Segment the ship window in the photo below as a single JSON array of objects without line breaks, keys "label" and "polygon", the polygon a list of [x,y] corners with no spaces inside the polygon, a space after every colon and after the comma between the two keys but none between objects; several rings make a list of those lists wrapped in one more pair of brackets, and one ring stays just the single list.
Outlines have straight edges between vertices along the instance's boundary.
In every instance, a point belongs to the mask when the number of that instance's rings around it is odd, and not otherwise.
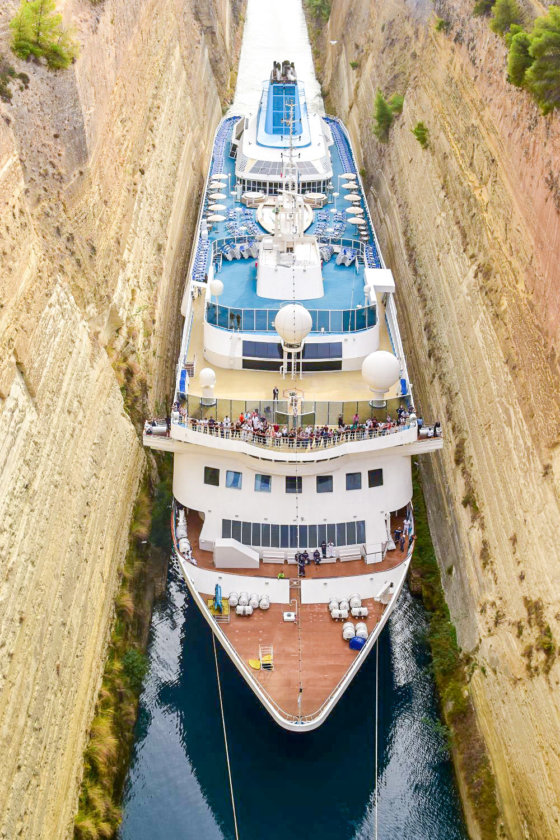
[{"label": "ship window", "polygon": [[236,520],[232,520],[232,535],[231,533],[232,538],[237,540],[237,541],[241,542],[241,522]]},{"label": "ship window", "polygon": [[266,475],[256,474],[255,477],[255,492],[271,492],[271,475]]},{"label": "ship window", "polygon": [[308,541],[308,526],[304,525],[299,526],[299,546],[303,548],[307,548],[309,544]]},{"label": "ship window", "polygon": [[347,544],[346,533],[346,523],[338,523],[336,526],[336,545],[343,546]]},{"label": "ship window", "polygon": [[336,544],[336,527],[333,523],[328,523],[326,530],[326,534],[327,542],[331,541]]},{"label": "ship window", "polygon": [[263,547],[269,547],[271,544],[271,528],[270,524],[262,523],[262,541],[261,543]]},{"label": "ship window", "polygon": [[282,548],[289,548],[289,529],[287,525],[280,525],[280,542]]},{"label": "ship window", "polygon": [[362,486],[362,477],[360,472],[353,473],[346,473],[346,490],[360,490]]},{"label": "ship window", "polygon": [[369,488],[381,486],[383,485],[383,469],[372,469],[368,471],[368,484]]},{"label": "ship window", "polygon": [[328,475],[326,476],[316,476],[316,485],[317,493],[328,493],[333,492],[333,475]]},{"label": "ship window", "polygon": [[247,522],[242,522],[242,537],[241,542],[245,545],[251,545],[251,523]]},{"label": "ship window", "polygon": [[347,544],[351,545],[357,543],[356,534],[356,522],[347,522],[346,525],[346,534]]},{"label": "ship window", "polygon": [[257,546],[261,545],[261,523],[252,523],[252,537],[251,544]]},{"label": "ship window", "polygon": [[223,519],[222,522],[222,538],[231,538],[232,532],[232,524],[231,520],[227,520]]},{"label": "ship window", "polygon": [[270,547],[280,547],[280,530],[279,525],[272,524],[270,527]]},{"label": "ship window", "polygon": [[210,485],[215,486],[219,486],[219,469],[211,467],[204,467],[204,483]]},{"label": "ship window", "polygon": [[290,547],[297,548],[298,544],[298,525],[289,525],[290,535]]},{"label": "ship window", "polygon": [[309,546],[314,547],[318,545],[317,532],[317,525],[309,525],[308,538]]},{"label": "ship window", "polygon": [[302,493],[302,476],[286,476],[286,493]]},{"label": "ship window", "polygon": [[365,521],[359,521],[356,523],[357,527],[357,533],[356,535],[357,539],[357,543],[365,543],[366,539],[365,532]]},{"label": "ship window", "polygon": [[234,489],[242,489],[242,473],[237,471],[227,470],[226,473],[226,487]]},{"label": "ship window", "polygon": [[327,542],[327,529],[326,525],[318,525],[317,532],[318,530],[317,537],[317,543],[320,545],[323,541]]}]

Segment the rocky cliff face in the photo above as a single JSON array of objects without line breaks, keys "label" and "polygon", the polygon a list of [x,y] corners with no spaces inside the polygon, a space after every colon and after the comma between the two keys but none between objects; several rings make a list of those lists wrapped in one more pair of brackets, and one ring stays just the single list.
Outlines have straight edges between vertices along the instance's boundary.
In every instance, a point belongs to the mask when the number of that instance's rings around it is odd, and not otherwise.
[{"label": "rocky cliff face", "polygon": [[[323,81],[330,109],[344,118],[363,157],[372,208],[385,257],[397,279],[399,310],[418,406],[428,419],[441,419],[447,440],[442,455],[424,464],[431,520],[447,596],[462,646],[477,659],[470,688],[496,776],[504,823],[501,836],[547,840],[560,836],[560,669],[555,645],[560,641],[560,567],[556,535],[560,524],[559,385],[560,206],[558,180],[560,161],[560,115],[543,118],[526,94],[506,83],[505,47],[483,18],[472,18],[469,0],[437,0],[436,13],[450,23],[448,33],[435,31],[434,5],[424,1],[394,0],[390,3],[335,0],[322,47]],[[379,144],[373,133],[373,102],[377,89],[405,94],[404,110],[392,126],[388,145]],[[410,130],[421,120],[429,129],[429,149],[423,150]]]},{"label": "rocky cliff face", "polygon": [[[31,77],[28,90],[15,91],[11,105],[0,105],[0,444],[0,838],[62,838],[70,834],[84,745],[98,685],[120,565],[126,549],[131,510],[145,458],[131,418],[159,407],[168,392],[174,366],[185,264],[213,134],[221,114],[238,48],[242,0],[107,0],[98,6],[86,0],[66,0],[64,18],[75,27],[81,47],[79,60],[70,70],[56,74],[36,65],[10,60]],[[7,55],[7,23],[16,3],[9,2],[0,13],[0,46]]]}]

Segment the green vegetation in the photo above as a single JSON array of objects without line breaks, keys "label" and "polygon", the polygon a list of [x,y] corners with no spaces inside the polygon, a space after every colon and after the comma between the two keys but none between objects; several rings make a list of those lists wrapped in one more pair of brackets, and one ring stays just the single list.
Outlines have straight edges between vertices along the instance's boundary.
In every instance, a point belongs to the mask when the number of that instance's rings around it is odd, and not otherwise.
[{"label": "green vegetation", "polygon": [[521,10],[516,0],[496,0],[492,10],[492,16],[490,22],[490,27],[496,34],[504,35],[509,31],[512,25],[519,25],[521,21]]},{"label": "green vegetation", "polygon": [[403,110],[404,97],[396,93],[391,96],[387,102],[384,97],[381,91],[378,90],[375,98],[374,117],[376,123],[374,129],[374,133],[380,142],[388,142],[389,131],[395,115],[399,115]]},{"label": "green vegetation", "polygon": [[162,541],[164,520],[169,534],[169,511],[172,468],[170,455],[157,460],[162,479],[156,488],[153,502],[147,478],[143,483],[134,510],[131,526],[129,548],[125,562],[120,590],[116,600],[116,610],[101,687],[84,757],[84,770],[74,830],[74,840],[97,840],[115,837],[121,818],[120,802],[127,770],[138,706],[138,699],[147,668],[147,659],[143,651],[151,616],[151,581],[158,570],[150,569],[150,550],[147,541],[154,546]]},{"label": "green vegetation", "polygon": [[36,59],[44,58],[48,66],[52,69],[62,69],[67,67],[76,56],[78,51],[77,45],[68,30],[64,29],[62,22],[62,16],[55,11],[56,5],[56,0],[22,0],[18,11],[10,23],[12,34],[11,48],[18,57],[26,59],[33,55]]},{"label": "green vegetation", "polygon": [[474,6],[473,11],[473,15],[478,16],[489,16],[492,10],[495,0],[477,0]]},{"label": "green vegetation", "polygon": [[352,69],[357,69],[359,66],[359,61],[354,60],[349,62]]},{"label": "green vegetation", "polygon": [[429,132],[427,128],[423,122],[419,121],[411,131],[414,135],[420,144],[423,149],[427,148],[429,144]]},{"label": "green vegetation", "polygon": [[435,30],[439,32],[442,31],[447,32],[450,27],[450,22],[447,20],[440,17],[436,17],[435,26]]},{"label": "green vegetation", "polygon": [[0,100],[6,102],[10,102],[12,98],[11,84],[19,82],[21,91],[29,86],[29,78],[27,74],[23,73],[17,73],[14,68],[6,60],[4,56],[0,54]]},{"label": "green vegetation", "polygon": [[506,39],[509,48],[508,59],[508,80],[514,85],[519,87],[523,86],[526,72],[532,64],[532,59],[529,53],[530,41],[529,34],[522,29],[522,27],[515,25],[511,27]]},{"label": "green vegetation", "polygon": [[326,22],[329,18],[331,9],[331,0],[305,0],[307,6],[314,15],[323,18]]},{"label": "green vegetation", "polygon": [[494,780],[483,740],[478,727],[468,688],[469,679],[477,666],[476,661],[462,654],[458,645],[456,634],[444,596],[439,569],[429,530],[426,508],[417,468],[413,476],[413,497],[416,538],[412,564],[412,570],[415,578],[420,580],[422,598],[427,612],[428,624],[427,640],[432,654],[432,664],[443,717],[442,735],[445,731],[459,771],[464,781],[473,811],[478,817],[481,840],[495,840],[498,815]]}]

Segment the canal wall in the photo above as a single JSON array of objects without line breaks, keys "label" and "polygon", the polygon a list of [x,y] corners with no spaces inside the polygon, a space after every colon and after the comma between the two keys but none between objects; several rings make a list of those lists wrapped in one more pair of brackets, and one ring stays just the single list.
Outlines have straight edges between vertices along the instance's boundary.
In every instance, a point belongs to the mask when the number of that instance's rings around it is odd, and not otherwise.
[{"label": "canal wall", "polygon": [[134,499],[146,463],[137,429],[144,412],[163,411],[175,365],[186,260],[214,131],[233,90],[244,0],[106,0],[67,0],[58,4],[81,46],[78,60],[66,71],[54,73],[37,64],[21,62],[10,54],[8,23],[18,4],[10,0],[0,9],[0,49],[17,71],[29,75],[28,87],[12,82],[12,101],[0,103],[0,565],[0,838],[63,838],[71,835],[84,748],[97,694]]},{"label": "canal wall", "polygon": [[[506,83],[506,51],[503,41],[490,31],[487,19],[473,17],[471,0],[393,0],[385,5],[364,0],[333,0],[329,24],[317,36],[315,53],[328,108],[346,121],[366,174],[368,197],[385,257],[396,276],[398,311],[418,407],[427,418],[442,420],[446,442],[443,451],[423,462],[424,486],[446,595],[462,649],[470,655],[470,692],[495,775],[502,821],[498,837],[553,839],[560,834],[560,706],[558,702],[560,619],[560,567],[554,538],[560,525],[559,382],[560,208],[556,175],[560,160],[560,115],[541,116],[528,94]],[[404,110],[393,122],[386,145],[373,135],[375,91],[404,94]],[[411,131],[422,120],[429,130],[429,146],[424,150]],[[436,31],[436,15],[445,20],[446,30]],[[477,836],[476,820],[470,820],[473,836]]]}]

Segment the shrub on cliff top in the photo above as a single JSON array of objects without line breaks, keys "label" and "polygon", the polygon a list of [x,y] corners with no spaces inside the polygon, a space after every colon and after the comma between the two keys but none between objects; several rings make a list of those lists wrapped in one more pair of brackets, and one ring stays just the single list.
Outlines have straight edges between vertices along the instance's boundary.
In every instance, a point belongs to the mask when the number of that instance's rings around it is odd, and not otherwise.
[{"label": "shrub on cliff top", "polygon": [[493,12],[489,27],[496,33],[502,35],[509,31],[513,24],[519,25],[521,21],[521,11],[519,6],[515,0],[496,0],[493,8]]},{"label": "shrub on cliff top", "polygon": [[62,16],[56,12],[56,0],[21,0],[20,8],[10,23],[12,34],[11,48],[21,59],[28,59],[31,55],[38,59],[43,58],[51,69],[65,69],[77,55],[77,45],[69,32],[62,25]]},{"label": "shrub on cliff top", "polygon": [[545,115],[560,106],[560,6],[551,6],[547,14],[535,20],[532,31],[526,32],[516,25],[512,25],[506,39],[509,47],[508,64],[508,76],[510,81],[517,86],[524,87],[533,95]]},{"label": "shrub on cliff top", "polygon": [[419,121],[411,131],[414,135],[420,144],[423,149],[425,149],[428,147],[428,143],[429,133],[427,128],[423,122]]}]

